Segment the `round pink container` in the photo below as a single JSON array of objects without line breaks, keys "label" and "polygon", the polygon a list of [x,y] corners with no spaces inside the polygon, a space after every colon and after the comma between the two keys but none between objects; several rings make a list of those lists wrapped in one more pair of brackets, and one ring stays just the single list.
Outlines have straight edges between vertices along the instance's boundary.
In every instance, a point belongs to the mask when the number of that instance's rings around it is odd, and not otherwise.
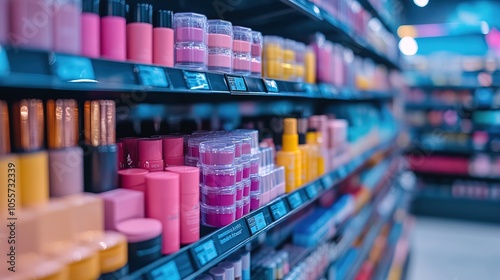
[{"label": "round pink container", "polygon": [[243,140],[232,137],[228,137],[226,141],[227,141],[235,145],[235,158],[239,159],[242,155],[242,141]]},{"label": "round pink container", "polygon": [[240,160],[238,163],[235,163],[236,173],[236,183],[242,182],[243,178],[243,162],[242,164]]},{"label": "round pink container", "polygon": [[250,197],[247,197],[243,199],[243,216],[248,215],[246,214],[250,213]]},{"label": "round pink container", "polygon": [[188,139],[187,150],[187,155],[191,157],[199,158],[200,154],[199,147],[202,142],[216,140],[216,138],[212,136],[206,135],[201,135],[203,136],[193,137]]},{"label": "round pink container", "polygon": [[145,176],[150,172],[144,169],[137,169],[131,168],[133,169],[126,169],[118,171],[119,179],[119,183],[121,188],[139,191],[145,193],[146,189],[146,180]]},{"label": "round pink container", "polygon": [[255,75],[261,76],[262,70],[262,65],[261,61],[254,58],[252,58],[251,65],[251,72],[254,76]]},{"label": "round pink container", "polygon": [[230,224],[235,221],[236,215],[236,206],[226,207],[214,207],[206,205],[201,202],[201,221],[203,225],[211,227],[215,227],[219,228]]},{"label": "round pink container", "polygon": [[261,185],[261,179],[259,175],[251,175],[250,180],[250,191],[252,192],[256,192],[260,193],[262,192]]},{"label": "round pink container", "polygon": [[211,48],[221,48],[232,49],[232,39],[231,35],[210,33],[210,29],[209,27],[208,42],[208,47]]},{"label": "round pink container", "polygon": [[252,57],[261,57],[262,51],[262,45],[257,43],[253,43],[251,47],[251,53]]},{"label": "round pink container", "polygon": [[212,141],[208,141],[200,143],[199,149],[200,157],[200,163],[208,165],[230,165],[234,163],[235,157],[235,145],[222,139],[220,140]]},{"label": "round pink container", "polygon": [[236,214],[235,218],[236,220],[241,218],[243,215],[243,200],[240,200],[236,202]]},{"label": "round pink container", "polygon": [[248,41],[238,40],[234,40],[233,45],[233,50],[234,52],[247,53],[251,53],[251,43]]},{"label": "round pink container", "polygon": [[201,28],[189,27],[177,27],[179,28],[175,28],[175,42],[205,42],[205,36],[206,32],[205,30]]},{"label": "round pink container", "polygon": [[244,183],[242,182],[236,184],[236,198],[237,202],[238,200],[242,200],[243,199]]},{"label": "round pink container", "polygon": [[235,132],[231,134],[230,138],[233,139],[240,140],[241,142],[241,156],[245,155],[249,155],[251,154],[252,144],[252,139],[251,137],[240,133]]},{"label": "round pink container", "polygon": [[236,181],[236,169],[233,167],[218,168],[212,166],[200,165],[201,174],[201,182],[205,185],[211,187],[227,187],[235,185]]},{"label": "round pink container", "polygon": [[189,43],[180,43],[176,44],[175,51],[175,59],[176,63],[192,63],[193,65],[200,64],[200,66],[206,66],[208,58],[208,53],[206,47],[202,45],[193,45]]},{"label": "round pink container", "polygon": [[246,54],[234,54],[233,61],[233,70],[236,72],[242,72],[239,74],[251,73],[251,59],[250,55]]},{"label": "round pink container", "polygon": [[225,70],[228,72],[230,72],[232,68],[232,61],[233,57],[231,52],[225,52],[218,50],[209,50],[208,53],[208,69],[211,70]]},{"label": "round pink container", "polygon": [[221,188],[214,188],[201,185],[200,190],[201,188],[201,201],[205,204],[209,206],[234,206],[236,202],[236,186],[227,187]]},{"label": "round pink container", "polygon": [[252,211],[257,209],[264,205],[264,204],[261,198],[261,194],[259,193],[252,193],[250,196],[250,208]]}]

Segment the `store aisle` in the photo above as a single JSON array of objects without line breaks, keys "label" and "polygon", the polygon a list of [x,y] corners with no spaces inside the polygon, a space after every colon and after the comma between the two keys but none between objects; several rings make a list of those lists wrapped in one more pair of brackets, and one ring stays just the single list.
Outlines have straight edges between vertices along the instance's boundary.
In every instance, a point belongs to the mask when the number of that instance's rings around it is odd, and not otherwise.
[{"label": "store aisle", "polygon": [[500,279],[500,225],[495,225],[440,219],[418,217],[413,233],[412,256],[409,271],[409,280],[481,280]]}]

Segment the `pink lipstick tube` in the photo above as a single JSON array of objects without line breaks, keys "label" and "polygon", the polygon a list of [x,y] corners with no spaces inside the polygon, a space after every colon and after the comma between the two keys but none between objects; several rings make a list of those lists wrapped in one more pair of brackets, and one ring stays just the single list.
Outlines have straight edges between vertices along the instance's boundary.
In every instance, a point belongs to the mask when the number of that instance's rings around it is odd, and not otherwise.
[{"label": "pink lipstick tube", "polygon": [[165,169],[168,172],[172,172],[178,174],[180,179],[180,233],[181,235],[180,240],[181,244],[189,244],[197,241],[200,237],[200,208],[199,210],[200,192],[199,183],[200,173],[199,168],[186,166],[177,166],[175,167],[169,167]]},{"label": "pink lipstick tube", "polygon": [[164,171],[164,163],[162,157],[163,151],[162,153],[162,148],[163,144],[161,139],[139,139],[138,142],[138,155],[139,167],[143,169],[147,170],[151,172],[158,171]]},{"label": "pink lipstick tube", "polygon": [[81,51],[81,22],[82,4],[81,0],[58,0],[54,2],[53,7],[55,15],[54,16],[53,36],[54,42],[54,51],[72,54],[76,55],[80,55]]},{"label": "pink lipstick tube", "polygon": [[145,176],[150,172],[144,169],[137,169],[131,168],[133,169],[126,169],[118,171],[119,179],[119,183],[121,188],[143,192],[145,195],[146,189],[146,181]]},{"label": "pink lipstick tube", "polygon": [[209,187],[227,187],[235,185],[236,181],[236,168],[232,167],[216,167],[204,165],[200,165],[201,178],[201,182],[205,185]]},{"label": "pink lipstick tube", "polygon": [[53,2],[52,0],[16,0],[14,1],[10,1],[11,29],[11,44],[16,47],[47,50],[50,51],[53,47],[53,29],[54,11],[52,6]]},{"label": "pink lipstick tube", "polygon": [[125,13],[126,15],[126,9],[125,0],[102,0],[101,5],[101,57],[108,59],[121,61],[125,61],[127,57],[126,44],[127,43],[126,38],[127,33]]},{"label": "pink lipstick tube", "polygon": [[93,58],[100,58],[100,26],[99,5],[99,1],[91,0],[83,0],[82,6],[81,23],[81,54],[88,57]]},{"label": "pink lipstick tube", "polygon": [[177,136],[166,136],[161,138],[163,146],[163,155],[164,163],[166,168],[170,166],[180,166],[184,165],[184,143],[183,145],[184,138]]},{"label": "pink lipstick tube", "polygon": [[173,12],[166,10],[160,10],[155,13],[154,17],[153,40],[153,63],[159,65],[170,67],[174,67],[174,40],[173,19]]},{"label": "pink lipstick tube", "polygon": [[132,7],[131,17],[127,26],[127,57],[129,61],[147,64],[151,64],[153,61],[153,18],[152,16],[153,8],[151,4],[139,3]]},{"label": "pink lipstick tube", "polygon": [[156,172],[146,175],[147,192],[146,195],[146,207],[147,217],[157,219],[162,223],[163,229],[163,236],[162,253],[167,254],[174,253],[180,249],[180,223],[179,219],[180,205],[180,188],[179,184],[180,178],[178,174],[170,172]]},{"label": "pink lipstick tube", "polygon": [[235,221],[236,213],[236,206],[224,207],[215,207],[206,205],[201,202],[201,210],[202,224],[206,226],[211,227],[219,228],[230,224]]},{"label": "pink lipstick tube", "polygon": [[236,202],[236,186],[217,188],[207,187],[203,185],[201,187],[201,201],[209,206],[234,206]]},{"label": "pink lipstick tube", "polygon": [[217,165],[215,166],[224,165],[233,165],[235,158],[235,145],[223,139],[218,140],[202,142],[199,147],[200,157],[200,163],[207,165]]}]

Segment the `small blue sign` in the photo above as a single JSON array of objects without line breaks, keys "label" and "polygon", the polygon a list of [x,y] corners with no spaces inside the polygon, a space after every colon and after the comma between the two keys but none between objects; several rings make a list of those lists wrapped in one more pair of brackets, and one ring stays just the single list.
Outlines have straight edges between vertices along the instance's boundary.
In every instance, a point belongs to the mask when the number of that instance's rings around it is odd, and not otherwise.
[{"label": "small blue sign", "polygon": [[194,254],[196,257],[200,265],[203,266],[212,260],[218,257],[218,254],[213,240],[211,239],[194,248]]},{"label": "small blue sign", "polygon": [[275,80],[270,80],[264,79],[265,86],[267,90],[267,92],[278,93],[279,91],[278,86]]},{"label": "small blue sign", "polygon": [[261,212],[252,216],[248,217],[247,218],[247,222],[251,231],[252,235],[258,232],[266,227],[267,225],[263,212]]},{"label": "small blue sign", "polygon": [[155,87],[168,87],[168,83],[165,71],[162,68],[158,67],[142,65],[137,65],[136,68],[138,72],[139,82],[140,80],[141,85]]},{"label": "small blue sign", "polygon": [[281,200],[277,202],[270,206],[271,213],[275,221],[281,218],[287,214],[287,209],[283,200]]},{"label": "small blue sign", "polygon": [[302,205],[303,201],[300,192],[295,192],[287,197],[289,204],[292,209],[295,209]]},{"label": "small blue sign", "polygon": [[248,90],[245,81],[243,77],[233,76],[226,75],[226,77],[230,91],[236,91],[247,92]]},{"label": "small blue sign", "polygon": [[184,77],[188,88],[192,90],[208,90],[210,89],[207,78],[205,73],[186,71],[184,71]]},{"label": "small blue sign", "polygon": [[55,75],[61,80],[67,82],[72,82],[90,80],[95,80],[95,75],[92,64],[91,59],[85,57],[66,55],[60,54],[56,54],[55,57],[55,65],[54,63]]},{"label": "small blue sign", "polygon": [[177,268],[175,261],[172,260],[163,265],[162,266],[151,271],[150,275],[152,279],[166,279],[178,280],[182,279]]}]

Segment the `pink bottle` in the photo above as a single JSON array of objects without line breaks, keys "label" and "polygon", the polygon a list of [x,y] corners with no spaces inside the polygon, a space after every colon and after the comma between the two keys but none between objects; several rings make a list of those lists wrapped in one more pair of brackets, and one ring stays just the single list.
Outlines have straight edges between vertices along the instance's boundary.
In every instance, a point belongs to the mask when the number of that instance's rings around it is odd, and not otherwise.
[{"label": "pink bottle", "polygon": [[153,40],[153,63],[158,65],[170,67],[174,67],[174,31],[172,27],[173,25],[173,12],[168,10],[160,10],[155,13],[154,17]]},{"label": "pink bottle", "polygon": [[100,26],[99,5],[99,1],[93,0],[83,0],[81,19],[81,54],[88,57],[95,58],[100,57]]},{"label": "pink bottle", "polygon": [[82,5],[81,0],[55,0],[53,6],[54,13],[53,32],[53,45],[54,51],[59,52],[77,55],[80,55],[81,51],[81,7]]},{"label": "pink bottle", "polygon": [[0,44],[5,44],[8,42],[9,22],[9,0],[0,0]]},{"label": "pink bottle", "polygon": [[47,50],[52,50],[53,44],[53,27],[54,11],[52,7],[53,0],[16,0],[14,1],[10,1],[11,21],[11,34],[10,38],[11,44],[15,47],[38,49]]},{"label": "pink bottle", "polygon": [[131,61],[147,64],[152,64],[153,60],[153,24],[152,14],[153,8],[151,4],[139,3],[131,9],[129,24],[127,24],[127,59]]},{"label": "pink bottle", "polygon": [[155,172],[146,175],[146,182],[147,186],[146,197],[146,214],[148,218],[153,218],[158,220],[162,223],[163,229],[162,239],[163,237],[162,253],[167,254],[174,253],[180,249],[180,223],[179,219],[180,209],[180,188],[179,184],[180,180],[178,174],[170,172]]},{"label": "pink bottle", "polygon": [[101,4],[101,57],[108,59],[121,61],[125,61],[127,57],[126,46],[126,21],[125,16],[126,6],[124,0],[104,0]]}]

